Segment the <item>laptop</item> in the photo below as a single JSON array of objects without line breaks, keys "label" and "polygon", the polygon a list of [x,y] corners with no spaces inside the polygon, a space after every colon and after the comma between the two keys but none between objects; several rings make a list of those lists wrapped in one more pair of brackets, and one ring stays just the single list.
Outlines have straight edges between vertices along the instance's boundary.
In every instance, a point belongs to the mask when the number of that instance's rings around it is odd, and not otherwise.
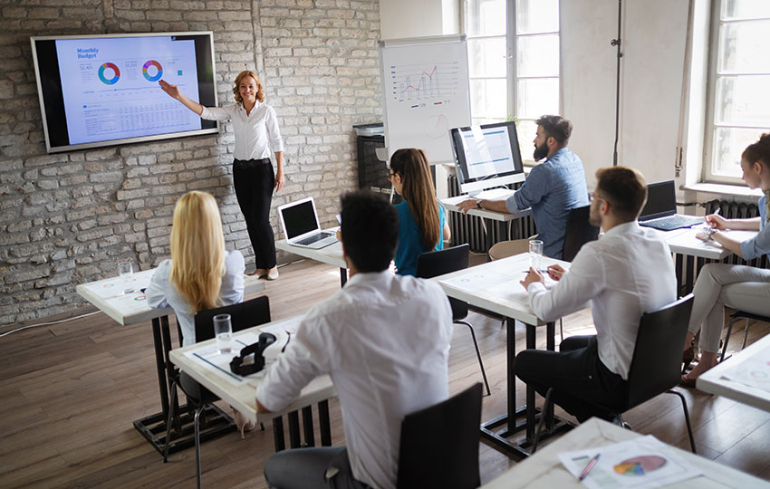
[{"label": "laptop", "polygon": [[301,200],[280,206],[278,210],[284,234],[288,243],[292,245],[314,249],[320,249],[337,242],[336,233],[328,231],[322,231],[319,226],[316,209],[313,198],[309,197]]},{"label": "laptop", "polygon": [[675,184],[674,180],[648,184],[648,197],[647,202],[639,218],[639,225],[650,227],[660,230],[667,231],[698,225],[703,223],[704,219],[701,217],[678,215],[676,212],[676,197]]}]

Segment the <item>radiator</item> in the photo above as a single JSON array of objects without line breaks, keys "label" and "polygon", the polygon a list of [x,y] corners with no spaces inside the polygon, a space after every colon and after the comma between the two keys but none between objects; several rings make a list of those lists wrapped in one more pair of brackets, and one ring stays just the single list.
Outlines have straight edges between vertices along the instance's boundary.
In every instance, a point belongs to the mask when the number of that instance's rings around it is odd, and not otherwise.
[{"label": "radiator", "polygon": [[[501,241],[526,238],[537,233],[533,219],[529,216],[521,219],[505,222],[486,220],[476,216],[470,216],[457,212],[452,212],[449,217],[452,234],[451,245],[456,245],[464,243],[468,243],[472,252],[486,253],[493,244]],[[458,181],[456,175],[449,175],[447,180],[449,197],[457,196],[461,194]],[[516,184],[510,188],[517,189],[521,184]]]},{"label": "radiator", "polygon": [[[730,219],[736,218],[741,219],[750,218],[759,216],[758,208],[756,204],[751,204],[720,200],[713,200],[704,204],[706,214],[713,214],[718,208],[721,216]],[[677,256],[677,268],[681,268],[681,273],[683,288],[682,293],[687,293],[691,291],[698,274],[703,266],[708,263],[713,263],[719,261],[701,258],[693,260],[692,257],[685,259],[681,256]],[[746,261],[736,255],[721,260],[721,263],[732,264],[739,264],[763,268],[768,268],[768,260],[766,255],[752,260]]]}]

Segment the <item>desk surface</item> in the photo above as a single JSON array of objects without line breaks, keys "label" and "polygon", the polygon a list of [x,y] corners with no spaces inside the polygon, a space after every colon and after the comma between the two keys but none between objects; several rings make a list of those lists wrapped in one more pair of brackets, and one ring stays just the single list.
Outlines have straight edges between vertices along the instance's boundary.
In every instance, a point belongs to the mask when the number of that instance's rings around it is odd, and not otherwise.
[{"label": "desk surface", "polygon": [[[517,464],[511,469],[497,478],[482,486],[482,489],[545,488],[582,488],[586,487],[567,471],[558,458],[559,453],[606,445],[642,436],[641,435],[600,420],[592,418],[527,459]],[[715,462],[674,447],[669,448],[703,472],[702,476],[677,483],[668,487],[701,489],[715,487],[748,488],[770,488],[770,483]]]},{"label": "desk surface", "polygon": [[[503,259],[486,263],[431,279],[438,282],[448,296],[467,302],[472,305],[532,325],[544,325],[545,323],[536,316],[529,305],[527,292],[520,283],[529,267],[529,256],[527,252]],[[570,263],[543,257],[541,265],[543,269],[552,264],[559,264],[568,270]]]},{"label": "desk surface", "polygon": [[698,389],[713,394],[720,395],[751,406],[770,412],[770,391],[764,390],[724,378],[723,373],[747,361],[754,359],[758,355],[770,356],[770,336],[766,336],[726,360],[699,377],[696,384]]},{"label": "desk surface", "polygon": [[[531,209],[530,208],[512,213],[504,213],[482,209],[471,209],[467,211],[467,215],[476,216],[493,220],[507,222],[527,216],[531,215]],[[462,212],[459,206],[461,202],[473,198],[467,195],[462,195],[454,197],[439,199],[447,210],[454,212]],[[499,192],[499,197],[493,198],[487,200],[504,200],[505,197],[515,192],[511,190]]]},{"label": "desk surface", "polygon": [[[262,380],[261,372],[258,377],[240,377],[236,381],[230,374],[214,369],[205,367],[203,359],[186,354],[193,352],[209,349],[216,344],[216,338],[182,348],[172,350],[169,355],[172,362],[202,385],[230,404],[234,408],[245,415],[253,422],[265,422],[283,414],[288,413],[327,399],[336,395],[329,375],[322,376],[315,379],[303,389],[299,397],[281,412],[271,413],[256,413],[256,389]],[[290,318],[290,319],[258,326],[241,331],[233,334],[233,340],[248,334],[258,334],[261,329],[266,327],[284,325],[295,328],[301,317]]]},{"label": "desk surface", "polygon": [[[671,231],[659,231],[673,253],[685,255],[689,255],[701,258],[720,260],[730,256],[734,253],[723,248],[720,244],[715,241],[711,241],[705,242],[695,237],[697,233],[702,230],[698,228],[687,228]],[[756,236],[757,232],[753,231],[742,231],[728,230],[723,233],[738,241],[744,241]]]},{"label": "desk surface", "polygon": [[[275,245],[277,249],[292,253],[300,256],[324,263],[343,269],[347,269],[347,264],[343,258],[342,245],[339,241],[326,247],[319,249],[314,249],[297,246],[289,244],[285,239],[276,241]],[[337,228],[328,228],[324,231],[331,231],[336,232]]]},{"label": "desk surface", "polygon": [[[154,272],[154,269],[135,273],[136,292],[120,296],[115,295],[109,296],[103,291],[110,290],[119,290],[120,279],[116,277],[79,285],[75,288],[78,294],[121,325],[130,325],[140,323],[175,313],[171,307],[160,309],[153,309],[147,306],[145,295],[139,289],[147,287]],[[245,275],[244,280],[245,289],[244,295],[250,294],[264,290],[265,284],[255,276]]]}]

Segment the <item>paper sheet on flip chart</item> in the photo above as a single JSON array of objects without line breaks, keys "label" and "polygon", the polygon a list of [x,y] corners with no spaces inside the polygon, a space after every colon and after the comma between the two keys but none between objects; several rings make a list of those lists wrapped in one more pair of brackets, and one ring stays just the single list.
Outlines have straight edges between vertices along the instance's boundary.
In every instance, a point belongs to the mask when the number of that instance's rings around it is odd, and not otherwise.
[{"label": "paper sheet on flip chart", "polygon": [[591,459],[600,453],[598,461],[583,482],[589,489],[610,489],[617,488],[650,489],[672,484],[701,475],[701,471],[674,452],[672,448],[650,435],[601,447],[560,453],[559,458],[568,471],[578,478]]}]

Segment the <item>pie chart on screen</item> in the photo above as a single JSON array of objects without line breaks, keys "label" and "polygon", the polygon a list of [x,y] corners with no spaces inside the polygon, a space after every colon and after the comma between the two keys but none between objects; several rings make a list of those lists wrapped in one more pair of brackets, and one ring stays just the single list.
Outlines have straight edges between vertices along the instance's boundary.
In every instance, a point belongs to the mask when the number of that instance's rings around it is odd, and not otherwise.
[{"label": "pie chart on screen", "polygon": [[142,69],[143,75],[147,80],[151,82],[155,82],[161,79],[163,74],[162,66],[157,61],[153,60],[149,60],[144,64]]},{"label": "pie chart on screen", "polygon": [[623,461],[613,467],[614,471],[619,474],[627,476],[641,476],[654,471],[664,466],[667,462],[665,458],[658,456],[649,455],[631,458]]},{"label": "pie chart on screen", "polygon": [[98,74],[99,78],[104,84],[111,85],[117,83],[120,77],[120,72],[117,66],[110,62],[106,62],[99,66]]}]

